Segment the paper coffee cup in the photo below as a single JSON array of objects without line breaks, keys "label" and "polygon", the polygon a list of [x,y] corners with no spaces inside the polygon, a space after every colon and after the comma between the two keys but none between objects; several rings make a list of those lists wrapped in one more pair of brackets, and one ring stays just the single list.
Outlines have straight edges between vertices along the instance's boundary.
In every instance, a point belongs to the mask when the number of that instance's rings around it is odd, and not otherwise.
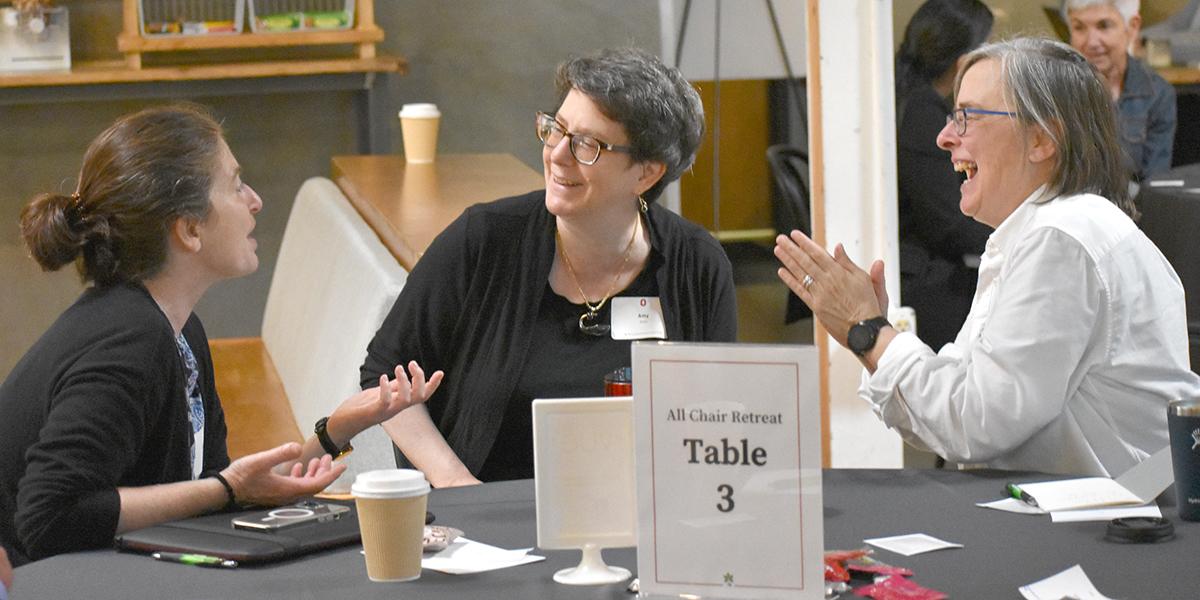
[{"label": "paper coffee cup", "polygon": [[409,469],[390,469],[371,471],[359,474],[351,488],[356,503],[368,577],[373,582],[394,582],[414,580],[420,577],[426,506],[426,502],[430,487],[422,472]]},{"label": "paper coffee cup", "polygon": [[436,155],[438,130],[441,115],[436,105],[427,103],[404,104],[399,114],[401,124],[405,158],[407,162],[419,164],[432,163]]}]

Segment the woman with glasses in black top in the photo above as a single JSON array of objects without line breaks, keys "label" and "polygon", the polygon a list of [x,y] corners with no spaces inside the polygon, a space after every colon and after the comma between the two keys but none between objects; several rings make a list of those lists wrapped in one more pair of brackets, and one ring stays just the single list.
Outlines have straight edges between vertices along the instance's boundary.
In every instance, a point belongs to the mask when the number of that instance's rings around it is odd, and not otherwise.
[{"label": "woman with glasses in black top", "polygon": [[559,66],[556,82],[560,106],[552,113],[537,113],[533,125],[543,145],[545,189],[471,208],[439,235],[412,272],[400,297],[372,342],[360,374],[366,386],[397,361],[416,360],[428,368],[445,370],[446,382],[425,406],[401,414],[383,424],[406,458],[439,487],[532,477],[531,400],[539,398],[603,395],[603,375],[630,364],[630,339],[734,342],[736,335],[736,310],[730,264],[721,247],[706,231],[654,203],[666,187],[691,166],[704,129],[700,96],[678,72],[641,50],[617,48],[570,60]]}]

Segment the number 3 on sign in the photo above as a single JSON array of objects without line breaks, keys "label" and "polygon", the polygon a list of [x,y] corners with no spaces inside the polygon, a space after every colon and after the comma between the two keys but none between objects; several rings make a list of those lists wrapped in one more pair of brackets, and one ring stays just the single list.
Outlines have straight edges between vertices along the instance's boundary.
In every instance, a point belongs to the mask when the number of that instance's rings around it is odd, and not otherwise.
[{"label": "number 3 on sign", "polygon": [[716,507],[720,512],[728,512],[732,511],[735,505],[733,498],[733,487],[727,484],[722,484],[716,487],[722,502],[717,504]]}]

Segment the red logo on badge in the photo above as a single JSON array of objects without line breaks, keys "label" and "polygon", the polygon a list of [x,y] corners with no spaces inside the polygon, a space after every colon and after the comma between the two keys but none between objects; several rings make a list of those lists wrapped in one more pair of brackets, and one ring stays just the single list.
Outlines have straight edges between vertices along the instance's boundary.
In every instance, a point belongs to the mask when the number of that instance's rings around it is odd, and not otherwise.
[{"label": "red logo on badge", "polygon": [[640,301],[640,306],[645,307],[647,303],[646,299],[644,298],[643,297]]}]

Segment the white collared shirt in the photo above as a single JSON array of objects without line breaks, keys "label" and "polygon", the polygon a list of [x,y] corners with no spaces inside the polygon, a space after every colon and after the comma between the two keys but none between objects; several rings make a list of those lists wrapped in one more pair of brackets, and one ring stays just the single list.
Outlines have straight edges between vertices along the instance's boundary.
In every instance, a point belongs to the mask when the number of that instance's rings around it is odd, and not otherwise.
[{"label": "white collared shirt", "polygon": [[1115,476],[1167,445],[1166,410],[1169,400],[1200,395],[1200,380],[1189,369],[1184,293],[1177,275],[1159,251],[1120,209],[1103,197],[1089,194],[1061,197],[1039,204],[1040,189],[1016,209],[989,238],[979,271],[978,285],[970,313],[955,341],[936,354],[912,333],[900,333],[887,347],[874,374],[865,378],[859,392],[888,426],[897,429],[906,440],[958,463],[982,463],[994,468]]}]

